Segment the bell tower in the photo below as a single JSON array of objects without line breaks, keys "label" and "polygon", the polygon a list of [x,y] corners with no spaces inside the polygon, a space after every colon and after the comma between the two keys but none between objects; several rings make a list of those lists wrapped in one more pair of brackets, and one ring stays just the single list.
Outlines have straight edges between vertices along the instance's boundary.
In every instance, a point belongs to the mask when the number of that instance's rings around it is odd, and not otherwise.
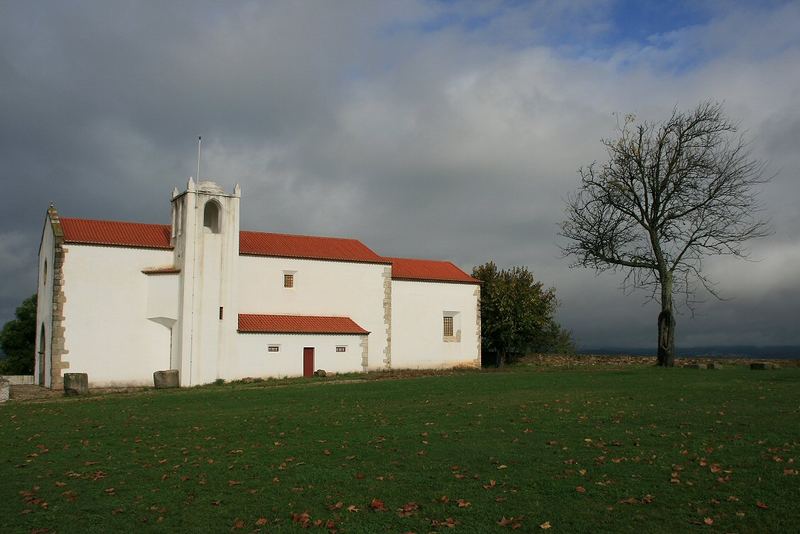
[{"label": "bell tower", "polygon": [[211,382],[226,375],[226,364],[235,357],[235,337],[238,324],[237,309],[237,275],[239,248],[239,211],[241,192],[238,183],[230,194],[221,187],[212,181],[202,181],[197,184],[190,178],[184,193],[173,190],[171,241],[174,248],[174,266],[180,270],[179,321],[179,340],[173,339],[172,367],[179,369],[181,386],[189,386]]}]

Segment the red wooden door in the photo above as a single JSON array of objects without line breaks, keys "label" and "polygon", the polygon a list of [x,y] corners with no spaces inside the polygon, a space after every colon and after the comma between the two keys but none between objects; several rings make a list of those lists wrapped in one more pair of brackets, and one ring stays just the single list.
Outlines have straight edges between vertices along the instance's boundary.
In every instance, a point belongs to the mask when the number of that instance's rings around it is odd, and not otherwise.
[{"label": "red wooden door", "polygon": [[314,370],[314,347],[305,347],[303,350],[303,377],[309,377],[313,376]]}]

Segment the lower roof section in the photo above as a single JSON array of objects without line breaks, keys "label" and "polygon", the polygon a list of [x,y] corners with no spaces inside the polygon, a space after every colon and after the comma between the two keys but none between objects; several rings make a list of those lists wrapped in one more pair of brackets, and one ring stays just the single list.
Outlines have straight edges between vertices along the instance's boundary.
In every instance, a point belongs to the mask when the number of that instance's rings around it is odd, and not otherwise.
[{"label": "lower roof section", "polygon": [[269,333],[292,334],[327,334],[350,335],[364,335],[369,333],[350,318],[337,316],[312,316],[290,315],[244,314],[238,314],[238,333]]},{"label": "lower roof section", "polygon": [[480,281],[469,275],[449,261],[391,257],[386,259],[392,263],[392,279],[396,280],[442,282],[462,283],[469,284],[480,284]]}]

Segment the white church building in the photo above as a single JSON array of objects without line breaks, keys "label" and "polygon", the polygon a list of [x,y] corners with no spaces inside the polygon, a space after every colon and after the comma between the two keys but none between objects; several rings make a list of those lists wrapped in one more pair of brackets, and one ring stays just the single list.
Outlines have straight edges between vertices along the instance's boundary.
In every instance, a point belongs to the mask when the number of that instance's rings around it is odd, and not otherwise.
[{"label": "white church building", "polygon": [[61,388],[64,373],[87,373],[90,387],[153,385],[154,371],[178,370],[181,387],[251,377],[310,376],[317,368],[332,372],[359,372],[378,369],[433,368],[480,364],[480,283],[450,262],[380,256],[358,240],[240,231],[240,187],[229,193],[213,182],[194,183],[190,178],[185,192],[173,191],[171,224],[163,225],[60,217],[53,205],[47,212],[39,252],[36,359],[35,380],[46,387]]}]

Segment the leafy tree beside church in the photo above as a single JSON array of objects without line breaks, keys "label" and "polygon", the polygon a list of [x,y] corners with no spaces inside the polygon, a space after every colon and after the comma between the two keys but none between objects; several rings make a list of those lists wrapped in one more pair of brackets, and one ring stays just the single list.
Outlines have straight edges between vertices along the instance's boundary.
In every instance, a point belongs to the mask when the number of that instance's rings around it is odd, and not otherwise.
[{"label": "leafy tree beside church", "polygon": [[0,374],[17,375],[24,375],[33,374],[35,362],[34,354],[35,350],[37,294],[35,294],[21,302],[23,303],[15,311],[16,318],[6,323],[0,332],[0,347],[5,355],[4,359],[0,360]]},{"label": "leafy tree beside church", "polygon": [[485,355],[495,354],[495,365],[499,366],[516,356],[531,352],[575,352],[570,334],[556,322],[554,316],[557,306],[554,287],[545,289],[542,283],[535,280],[533,273],[522,265],[500,271],[492,261],[473,268],[472,276],[482,282],[481,293],[482,350]]}]

